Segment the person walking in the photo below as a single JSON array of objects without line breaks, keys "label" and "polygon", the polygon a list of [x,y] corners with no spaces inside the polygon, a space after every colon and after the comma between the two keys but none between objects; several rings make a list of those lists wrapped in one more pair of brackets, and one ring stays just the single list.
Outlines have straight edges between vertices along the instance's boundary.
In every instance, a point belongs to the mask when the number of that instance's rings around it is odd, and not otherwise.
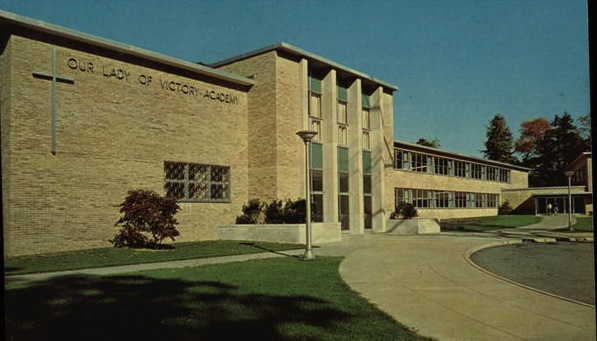
[{"label": "person walking", "polygon": [[547,206],[547,214],[550,215],[551,215],[552,210],[552,206],[550,202]]}]

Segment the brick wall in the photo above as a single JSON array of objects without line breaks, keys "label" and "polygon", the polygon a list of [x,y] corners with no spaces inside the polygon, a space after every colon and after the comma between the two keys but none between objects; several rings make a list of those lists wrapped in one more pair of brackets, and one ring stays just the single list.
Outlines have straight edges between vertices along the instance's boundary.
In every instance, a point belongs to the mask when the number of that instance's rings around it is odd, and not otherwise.
[{"label": "brick wall", "polygon": [[[7,73],[5,65],[10,64],[11,88],[10,105],[2,104],[2,165],[8,169],[10,185],[9,198],[3,202],[5,213],[5,256],[107,246],[117,229],[113,226],[119,215],[115,206],[122,201],[128,190],[139,188],[153,189],[159,193],[164,193],[164,161],[178,161],[231,166],[231,203],[181,203],[182,211],[178,216],[181,235],[179,241],[215,239],[217,225],[233,223],[238,210],[248,197],[247,93],[184,73],[165,72],[158,68],[131,63],[61,46],[57,47],[58,71],[60,75],[74,79],[74,84],[58,84],[58,104],[57,155],[51,155],[51,81],[31,77],[34,71],[51,72],[51,45],[27,38],[12,36],[2,58],[2,74]],[[10,121],[10,140],[5,140],[5,124]],[[228,100],[215,98],[220,93],[229,95]]]}]

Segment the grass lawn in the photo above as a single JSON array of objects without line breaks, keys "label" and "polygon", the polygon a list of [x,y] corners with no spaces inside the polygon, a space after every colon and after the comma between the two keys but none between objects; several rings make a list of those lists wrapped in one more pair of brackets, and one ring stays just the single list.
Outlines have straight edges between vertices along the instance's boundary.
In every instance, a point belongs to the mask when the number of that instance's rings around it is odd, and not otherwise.
[{"label": "grass lawn", "polygon": [[270,251],[279,251],[304,248],[304,245],[260,242],[215,241],[166,244],[174,248],[162,250],[157,250],[118,248],[113,247],[88,250],[41,255],[17,257],[5,259],[4,266],[5,275],[12,275],[28,273],[68,270],[103,267],[108,266],[147,263],[199,258],[255,253]]},{"label": "grass lawn", "polygon": [[7,338],[17,340],[113,340],[119,339],[142,340],[407,340],[427,340],[394,321],[390,316],[381,312],[349,288],[340,277],[337,271],[342,258],[320,257],[312,261],[302,261],[292,256],[272,259],[181,269],[155,270],[115,276],[73,275],[34,283],[7,283],[5,290],[5,324]]},{"label": "grass lawn", "polygon": [[591,216],[575,216],[577,222],[573,227],[575,231],[582,232],[593,232],[594,228],[593,227],[593,220]]},{"label": "grass lawn", "polygon": [[440,226],[442,231],[457,231],[480,232],[484,232],[506,228],[512,228],[534,224],[541,221],[541,217],[530,215],[500,215],[498,216],[469,218],[447,219],[441,221]]}]

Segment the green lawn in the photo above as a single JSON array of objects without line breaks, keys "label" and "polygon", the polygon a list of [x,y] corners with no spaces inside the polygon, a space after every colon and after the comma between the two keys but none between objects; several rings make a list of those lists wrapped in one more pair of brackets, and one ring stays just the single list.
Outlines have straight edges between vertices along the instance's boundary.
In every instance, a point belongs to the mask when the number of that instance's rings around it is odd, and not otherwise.
[{"label": "green lawn", "polygon": [[119,248],[110,247],[106,248],[32,256],[17,257],[5,259],[5,275],[11,275],[30,273],[93,268],[118,265],[148,263],[177,260],[244,254],[272,251],[278,251],[304,248],[304,246],[295,244],[284,244],[261,242],[215,241],[196,242],[167,244],[174,247],[172,249],[158,250]]},{"label": "green lawn", "polygon": [[591,216],[576,216],[577,223],[573,226],[574,230],[580,232],[591,232],[594,230],[593,225],[593,221]]},{"label": "green lawn", "polygon": [[430,340],[417,335],[374,307],[348,287],[339,276],[338,268],[342,258],[330,257],[319,257],[313,261],[303,261],[292,256],[272,259],[181,269],[165,269],[114,276],[73,275],[34,283],[7,283],[5,289],[5,324],[7,339],[22,340],[107,340],[115,339],[148,340],[395,340]]},{"label": "green lawn", "polygon": [[541,217],[530,215],[501,215],[497,216],[468,218],[450,219],[441,220],[440,225],[442,231],[457,231],[480,232],[486,232],[499,229],[508,228],[512,228],[534,224],[541,221]]}]

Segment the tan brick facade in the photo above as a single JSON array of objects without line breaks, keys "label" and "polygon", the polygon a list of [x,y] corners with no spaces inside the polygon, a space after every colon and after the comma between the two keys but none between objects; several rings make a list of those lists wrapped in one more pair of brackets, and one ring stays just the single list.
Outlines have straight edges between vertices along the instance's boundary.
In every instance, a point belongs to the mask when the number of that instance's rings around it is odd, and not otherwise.
[{"label": "tan brick facade", "polygon": [[[236,212],[248,198],[247,93],[200,77],[190,78],[187,74],[161,71],[159,67],[152,68],[63,46],[57,46],[13,35],[7,43],[2,59],[3,86],[2,131],[4,229],[5,255],[13,255],[109,246],[108,241],[118,230],[113,226],[119,215],[115,206],[123,200],[128,190],[143,188],[164,193],[164,160],[230,166],[233,187],[230,203],[183,203],[179,216],[181,241],[216,238],[213,221],[233,223]],[[51,154],[51,81],[32,77],[32,72],[51,72],[51,48],[57,48],[57,74],[73,79],[75,84],[58,84],[57,155]],[[228,100],[212,99],[218,94],[229,95]]]}]

